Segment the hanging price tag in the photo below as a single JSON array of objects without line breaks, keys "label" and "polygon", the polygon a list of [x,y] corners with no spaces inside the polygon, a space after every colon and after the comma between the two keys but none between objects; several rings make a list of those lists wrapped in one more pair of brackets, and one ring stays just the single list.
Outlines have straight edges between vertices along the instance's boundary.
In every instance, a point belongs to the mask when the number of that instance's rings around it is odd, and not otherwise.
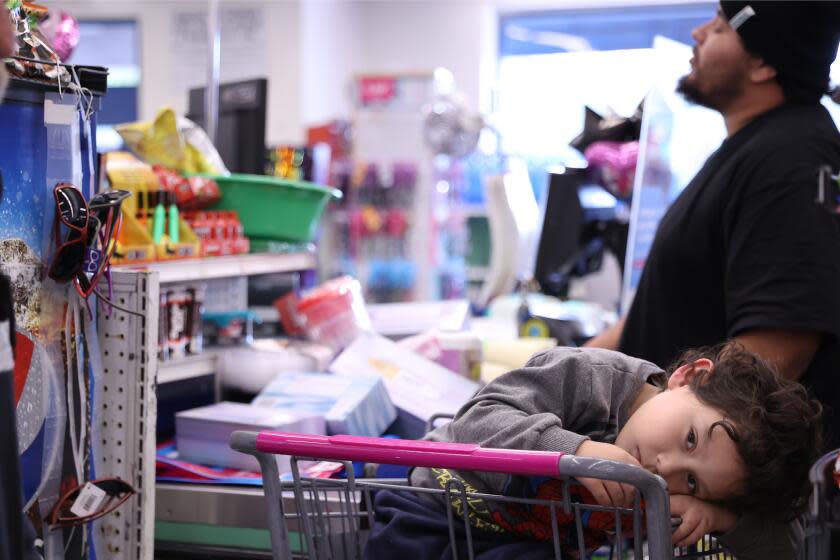
[{"label": "hanging price tag", "polygon": [[75,500],[70,510],[75,515],[82,517],[89,516],[98,510],[107,496],[105,491],[91,483],[87,482],[84,486]]}]

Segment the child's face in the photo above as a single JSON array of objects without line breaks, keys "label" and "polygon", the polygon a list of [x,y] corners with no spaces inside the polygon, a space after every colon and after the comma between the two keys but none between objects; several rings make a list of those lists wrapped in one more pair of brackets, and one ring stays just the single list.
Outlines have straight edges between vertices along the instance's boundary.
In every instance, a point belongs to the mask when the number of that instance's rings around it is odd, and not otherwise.
[{"label": "child's face", "polygon": [[711,501],[727,498],[737,493],[745,477],[745,470],[735,444],[722,426],[711,426],[725,418],[721,412],[700,402],[686,384],[693,373],[678,369],[669,379],[668,389],[644,401],[632,415],[619,434],[615,444],[637,458],[643,467],[665,479],[670,493],[692,495],[704,500]]}]

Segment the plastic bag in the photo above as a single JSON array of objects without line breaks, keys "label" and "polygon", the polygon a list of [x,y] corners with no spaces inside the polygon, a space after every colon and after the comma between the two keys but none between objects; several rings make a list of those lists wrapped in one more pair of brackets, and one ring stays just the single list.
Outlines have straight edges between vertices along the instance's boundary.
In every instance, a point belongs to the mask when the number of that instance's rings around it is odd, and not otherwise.
[{"label": "plastic bag", "polygon": [[[196,132],[194,123],[185,119],[179,119],[171,108],[163,108],[152,122],[139,122],[117,125],[116,130],[130,148],[149,164],[167,167],[186,174],[223,174],[227,172],[219,156],[206,137]],[[183,121],[186,134],[180,127]],[[198,142],[198,147],[191,142]]]}]

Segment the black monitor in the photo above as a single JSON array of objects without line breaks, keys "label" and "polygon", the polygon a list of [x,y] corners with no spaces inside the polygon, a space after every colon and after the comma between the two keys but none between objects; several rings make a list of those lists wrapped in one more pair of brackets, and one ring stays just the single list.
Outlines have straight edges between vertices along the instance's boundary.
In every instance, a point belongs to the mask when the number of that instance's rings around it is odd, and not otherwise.
[{"label": "black monitor", "polygon": [[[219,107],[217,139],[215,145],[223,161],[231,172],[261,174],[265,173],[266,154],[265,135],[267,107],[267,79],[262,78],[252,80],[221,84],[219,90]],[[189,105],[187,117],[204,127],[205,95],[205,88],[196,88],[189,91]]]},{"label": "black monitor", "polygon": [[583,276],[600,268],[604,248],[614,253],[619,262],[623,267],[627,233],[627,223],[618,213],[618,201],[602,187],[590,183],[585,168],[566,168],[561,171],[549,173],[543,226],[539,242],[534,274],[542,292],[548,295],[564,298],[568,295],[570,278]]}]

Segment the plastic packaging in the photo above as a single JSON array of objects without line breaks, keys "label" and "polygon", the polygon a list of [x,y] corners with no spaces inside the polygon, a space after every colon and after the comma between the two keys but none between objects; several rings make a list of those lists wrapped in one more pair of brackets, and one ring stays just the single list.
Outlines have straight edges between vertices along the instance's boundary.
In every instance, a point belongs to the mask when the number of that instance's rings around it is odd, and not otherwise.
[{"label": "plastic packaging", "polygon": [[219,169],[212,161],[219,162],[212,155],[209,159],[205,154],[206,146],[198,148],[191,142],[197,142],[192,130],[187,140],[179,129],[180,121],[171,108],[164,108],[157,115],[153,121],[129,123],[117,125],[116,129],[127,145],[148,163],[161,165],[185,173],[223,173],[227,170]]},{"label": "plastic packaging", "polygon": [[358,281],[347,275],[327,282],[306,293],[298,304],[297,311],[302,322],[305,333],[310,340],[324,344],[336,349],[341,349],[352,343],[360,332],[370,330],[371,326],[370,319],[365,308],[361,287]]}]

